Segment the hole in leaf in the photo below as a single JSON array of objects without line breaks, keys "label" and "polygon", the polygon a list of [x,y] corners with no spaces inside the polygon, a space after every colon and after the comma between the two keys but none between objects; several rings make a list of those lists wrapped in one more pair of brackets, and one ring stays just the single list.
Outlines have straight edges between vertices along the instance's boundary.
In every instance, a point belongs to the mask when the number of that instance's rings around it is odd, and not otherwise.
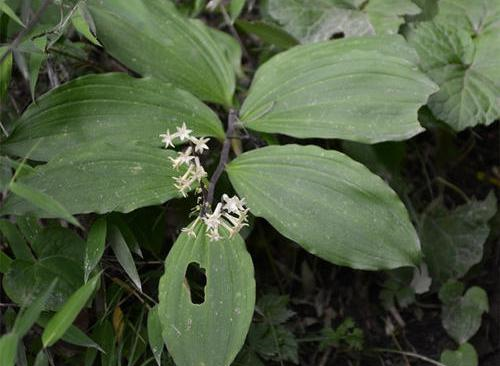
[{"label": "hole in leaf", "polygon": [[336,39],[340,39],[345,37],[345,34],[342,32],[336,32],[338,33],[334,33],[330,38],[330,40]]},{"label": "hole in leaf", "polygon": [[200,304],[204,303],[205,299],[205,288],[207,281],[205,270],[199,264],[195,262],[191,262],[188,266],[186,270],[185,277],[185,282],[190,292],[190,296],[192,304]]}]

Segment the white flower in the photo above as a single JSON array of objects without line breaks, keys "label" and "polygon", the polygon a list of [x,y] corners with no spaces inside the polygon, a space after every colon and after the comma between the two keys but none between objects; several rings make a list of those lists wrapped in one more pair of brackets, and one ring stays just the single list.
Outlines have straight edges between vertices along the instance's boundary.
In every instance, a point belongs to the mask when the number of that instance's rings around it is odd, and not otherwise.
[{"label": "white flower", "polygon": [[195,157],[195,169],[193,174],[193,178],[199,182],[201,181],[201,179],[207,176],[207,174],[203,167],[201,165],[198,157]]},{"label": "white flower", "polygon": [[204,150],[209,150],[209,148],[207,144],[206,143],[211,139],[204,137],[200,137],[199,139],[195,137],[191,137],[190,140],[195,146],[195,153],[203,154]]},{"label": "white flower", "polygon": [[173,138],[174,140],[177,136],[177,134],[175,133],[171,135],[168,129],[167,132],[164,134],[160,134],[159,136],[162,140],[162,141],[165,145],[166,150],[169,146],[175,147],[173,143]]},{"label": "white flower", "polygon": [[174,159],[175,158],[168,158],[172,161],[174,169],[176,169],[183,164],[189,165],[191,160],[193,160],[195,157],[191,155],[192,151],[192,147],[188,147],[184,152],[178,152],[178,157]]},{"label": "white flower", "polygon": [[234,196],[230,198],[227,194],[223,194],[222,199],[225,203],[223,207],[223,209],[230,213],[240,214],[239,213],[240,211],[244,211],[245,209],[245,199],[240,199],[236,196]]},{"label": "white flower", "polygon": [[182,229],[181,231],[187,233],[188,236],[191,237],[196,238],[196,233],[194,232],[194,228],[198,222],[200,218],[198,216],[193,223],[189,226]]},{"label": "white flower", "polygon": [[221,217],[222,213],[221,212],[222,204],[219,202],[216,207],[213,213],[211,214],[207,214],[203,219],[204,222],[207,227],[208,230],[217,230],[218,232],[218,228],[221,223]]},{"label": "white flower", "polygon": [[176,133],[180,140],[183,141],[190,139],[191,136],[190,135],[192,131],[192,130],[187,129],[187,127],[185,123],[183,123],[181,127],[176,127],[177,131]]}]

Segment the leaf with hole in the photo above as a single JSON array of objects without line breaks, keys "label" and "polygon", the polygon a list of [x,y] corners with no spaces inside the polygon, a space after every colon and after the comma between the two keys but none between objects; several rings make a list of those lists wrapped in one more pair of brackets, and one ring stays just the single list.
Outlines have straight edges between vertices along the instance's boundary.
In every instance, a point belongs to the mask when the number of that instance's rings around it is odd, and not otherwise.
[{"label": "leaf with hole", "polygon": [[85,242],[71,230],[57,227],[50,227],[42,230],[32,244],[33,251],[36,255],[36,261],[27,261],[23,259],[17,259],[13,261],[8,272],[3,279],[3,288],[9,298],[21,306],[29,306],[34,299],[49,288],[54,279],[59,280],[44,305],[44,310],[58,310],[69,296],[83,284],[83,261]]},{"label": "leaf with hole", "polygon": [[[225,232],[222,240],[210,242],[206,236],[205,227],[199,222],[195,228],[196,238],[189,237],[186,233],[182,233],[176,241],[165,262],[165,273],[160,281],[159,292],[159,314],[165,343],[177,366],[205,365],[210,366],[227,366],[231,364],[243,344],[251,322],[255,301],[255,286],[253,265],[242,238],[238,235],[229,240]],[[186,274],[188,267],[192,272]]]},{"label": "leaf with hole", "polygon": [[221,140],[224,135],[220,120],[209,108],[193,96],[168,84],[150,78],[136,79],[125,74],[113,73],[109,74],[90,75],[78,78],[50,91],[41,97],[25,111],[16,124],[14,131],[3,143],[0,151],[17,156],[25,156],[37,142],[41,142],[30,155],[30,159],[47,161],[67,150],[71,151],[85,145],[99,141],[107,142],[117,145],[126,145],[132,141],[153,147],[161,146],[160,134],[168,130],[175,132],[176,127],[186,123],[196,136],[213,136]]},{"label": "leaf with hole", "polygon": [[286,237],[296,242],[313,254],[337,264],[359,269],[377,270],[416,265],[420,259],[420,243],[403,204],[389,186],[365,167],[339,152],[324,150],[315,146],[286,145],[265,147],[242,154],[227,166],[228,175],[239,196],[245,198],[252,213],[269,221],[273,227]]},{"label": "leaf with hole", "polygon": [[223,50],[210,35],[207,27],[199,21],[187,19],[176,10],[173,4],[159,0],[109,0],[105,2],[98,0],[91,0],[86,3],[96,25],[97,37],[109,53],[131,69],[145,76],[151,75],[159,79],[171,82],[176,86],[186,90],[204,100],[230,106],[235,88],[235,76],[232,66],[224,55]]},{"label": "leaf with hole", "polygon": [[[175,156],[175,151],[132,144],[116,146],[105,143],[97,143],[83,146],[70,152],[63,153],[46,164],[38,166],[31,175],[18,179],[19,183],[36,189],[44,194],[52,197],[67,209],[71,214],[96,212],[105,213],[113,211],[128,212],[140,207],[160,204],[180,195],[174,184],[173,177],[178,176],[178,172],[173,169],[169,157]],[[28,213],[34,213],[41,217],[55,217],[45,211],[38,210],[28,202],[17,197],[8,197],[0,211],[0,214],[22,215]]]},{"label": "leaf with hole", "polygon": [[278,133],[300,138],[337,138],[370,143],[391,140],[401,140],[409,138],[423,131],[417,120],[417,111],[437,89],[436,85],[416,69],[418,57],[400,36],[378,36],[365,38],[355,38],[298,46],[279,54],[264,64],[258,69],[248,95],[241,109],[240,118],[246,127],[261,132]]}]

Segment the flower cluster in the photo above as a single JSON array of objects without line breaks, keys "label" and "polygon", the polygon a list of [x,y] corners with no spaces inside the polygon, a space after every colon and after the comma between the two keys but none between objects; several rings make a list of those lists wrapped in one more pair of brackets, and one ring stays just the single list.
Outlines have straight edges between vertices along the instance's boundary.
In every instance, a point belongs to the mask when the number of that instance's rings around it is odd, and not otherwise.
[{"label": "flower cluster", "polygon": [[[178,152],[177,158],[170,158],[173,168],[177,170],[183,166],[187,166],[186,171],[180,176],[174,178],[175,182],[175,186],[185,198],[195,182],[201,184],[203,179],[208,175],[202,166],[199,157],[195,154],[200,154],[209,149],[207,145],[209,139],[204,137],[198,138],[191,136],[192,130],[187,129],[185,122],[181,127],[177,127],[175,133],[171,134],[169,130],[164,134],[161,134],[160,137],[166,148],[175,147],[174,140],[178,139],[182,142],[190,142],[190,145],[181,152]],[[212,241],[216,241],[221,239],[220,229],[223,228],[229,233],[229,237],[236,235],[244,226],[248,226],[248,208],[246,208],[245,199],[241,199],[236,196],[230,197],[226,194],[222,194],[222,202],[217,203],[215,210],[211,213],[206,212],[201,208],[207,206],[206,201],[194,208],[196,212],[202,212],[189,227],[181,229],[190,236],[197,237],[194,228],[200,221],[204,223],[206,227],[206,235]],[[199,197],[198,203],[203,201],[203,197]]]},{"label": "flower cluster", "polygon": [[200,183],[203,178],[208,175],[200,163],[199,157],[194,154],[202,154],[204,151],[209,149],[207,145],[209,139],[204,137],[199,138],[199,139],[191,135],[192,130],[187,129],[186,123],[183,123],[181,127],[177,127],[177,132],[170,134],[169,130],[164,134],[160,134],[160,137],[165,145],[165,148],[174,147],[173,140],[178,139],[182,142],[188,141],[191,142],[192,146],[188,146],[184,151],[178,152],[178,156],[175,158],[170,158],[173,168],[177,170],[184,165],[188,167],[183,175],[174,178],[175,182],[175,186],[185,198],[195,182]]}]

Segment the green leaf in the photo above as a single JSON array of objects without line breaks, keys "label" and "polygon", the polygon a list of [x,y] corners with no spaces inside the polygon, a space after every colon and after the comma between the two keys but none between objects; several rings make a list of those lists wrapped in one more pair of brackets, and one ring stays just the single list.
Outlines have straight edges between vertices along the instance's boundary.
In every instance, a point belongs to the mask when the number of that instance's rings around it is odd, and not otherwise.
[{"label": "green leaf", "polygon": [[0,233],[4,236],[16,259],[22,259],[28,261],[32,261],[34,258],[28,244],[15,225],[10,222],[6,220],[0,220]]},{"label": "green leaf", "polygon": [[478,356],[475,349],[470,343],[465,343],[461,345],[456,351],[446,350],[442,353],[440,358],[440,362],[447,366],[478,366]]},{"label": "green leaf", "polygon": [[443,283],[450,279],[458,279],[464,276],[472,266],[480,262],[483,256],[483,246],[490,232],[488,222],[495,214],[497,210],[497,199],[492,191],[484,201],[472,201],[449,211],[441,205],[431,204],[431,209],[427,210],[421,224],[420,233],[422,248],[431,276],[434,280]]},{"label": "green leaf", "polygon": [[85,242],[71,230],[55,227],[43,229],[32,244],[33,249],[37,258],[36,262],[17,259],[12,263],[9,270],[3,279],[3,288],[8,297],[21,306],[29,306],[33,298],[38,296],[50,286],[54,279],[58,279],[57,284],[45,304],[44,310],[57,310],[65,302],[67,298],[83,284],[83,259],[85,247]]},{"label": "green leaf", "polygon": [[[11,79],[12,67],[12,53],[9,53],[4,60],[0,65],[0,102],[4,103],[3,102],[7,96],[8,87]],[[0,48],[0,58],[4,55],[5,52],[9,52],[9,48],[5,46]]]},{"label": "green leaf", "polygon": [[123,237],[121,232],[114,226],[110,229],[110,245],[118,261],[137,288],[142,291],[142,287],[140,278],[136,268],[135,263],[129,248]]},{"label": "green leaf", "polygon": [[229,13],[233,22],[238,18],[243,10],[244,6],[245,6],[246,0],[231,0],[229,4]]},{"label": "green leaf", "polygon": [[34,38],[33,43],[34,47],[39,52],[34,52],[30,53],[28,65],[29,73],[29,80],[31,96],[33,101],[35,100],[35,90],[38,79],[39,73],[43,63],[46,59],[47,55],[45,52],[45,48],[47,41],[47,36]]},{"label": "green leaf", "polygon": [[195,20],[189,20],[177,12],[173,4],[159,0],[127,0],[109,0],[105,2],[98,0],[89,0],[88,8],[93,17],[97,31],[97,37],[109,53],[131,69],[143,75],[150,75],[162,80],[171,82],[175,85],[190,92],[204,100],[230,106],[235,88],[235,75],[231,64],[227,61],[222,49],[211,37],[206,26]]},{"label": "green leaf", "polygon": [[81,227],[79,223],[68,211],[62,204],[45,192],[38,190],[32,186],[15,181],[9,185],[10,191],[19,197],[24,199],[31,204],[44,211],[50,217],[62,218],[76,226]]},{"label": "green leaf", "polygon": [[262,41],[276,46],[280,48],[287,49],[294,46],[298,44],[298,41],[292,36],[278,27],[271,23],[267,23],[263,21],[249,21],[240,19],[235,22],[237,27],[241,29],[248,34],[255,35],[261,39]]},{"label": "green leaf", "polygon": [[[89,348],[102,351],[100,345],[98,344],[77,327],[75,325],[71,325],[64,334],[61,339],[66,342],[75,345],[82,347]],[[51,318],[48,313],[43,313],[38,320],[37,324],[43,328],[45,328],[49,322]]]},{"label": "green leaf", "polygon": [[84,265],[84,281],[87,282],[89,277],[91,273],[99,262],[104,252],[105,248],[106,241],[107,223],[106,218],[103,217],[96,220],[93,224],[89,232],[87,239],[85,254]]},{"label": "green leaf", "polygon": [[157,364],[161,366],[161,356],[163,352],[164,345],[162,335],[162,331],[158,309],[158,304],[149,310],[147,321],[148,342]]},{"label": "green leaf", "polygon": [[12,333],[8,333],[0,337],[0,364],[3,366],[15,366],[17,347],[18,347],[19,339],[17,335]]},{"label": "green leaf", "polygon": [[13,332],[17,334],[21,338],[28,333],[31,327],[35,324],[44,308],[47,301],[50,295],[55,288],[58,279],[54,279],[50,285],[40,293],[28,307],[24,309],[19,313],[14,326]]},{"label": "green leaf", "polygon": [[452,291],[447,287],[456,285],[452,282],[442,287],[440,291],[440,298],[444,303],[442,309],[442,322],[443,326],[447,332],[458,344],[462,344],[466,342],[477,332],[481,325],[482,314],[488,311],[489,306],[487,293],[481,287],[472,287],[467,290],[463,297],[459,296],[454,298],[449,293],[459,289],[457,288]]},{"label": "green leaf", "polygon": [[35,360],[34,365],[35,366],[48,366],[48,358],[46,353],[44,349],[41,349],[38,353]]},{"label": "green leaf", "polygon": [[0,251],[0,273],[3,274],[7,273],[13,261],[11,258],[2,251]]},{"label": "green leaf", "polygon": [[[140,207],[160,204],[179,195],[178,191],[175,187],[173,178],[179,174],[172,167],[169,158],[175,156],[175,151],[129,144],[120,146],[110,145],[106,143],[96,143],[79,148],[55,158],[48,163],[37,167],[32,175],[18,179],[18,182],[30,187],[35,187],[41,192],[52,197],[67,209],[71,214],[92,212],[105,213],[113,211],[128,212]],[[55,217],[47,212],[41,212],[25,201],[11,195],[5,202],[0,214],[22,215],[30,212],[35,213],[42,217]]]},{"label": "green leaf", "polygon": [[52,318],[47,324],[42,335],[42,342],[44,348],[51,346],[61,338],[74,321],[93,293],[100,278],[100,274],[95,276],[73,294],[56,314]]},{"label": "green leaf", "polygon": [[[159,294],[159,315],[163,331],[164,341],[177,366],[205,365],[210,366],[228,366],[233,361],[243,344],[251,322],[255,301],[255,286],[253,264],[242,239],[239,235],[229,240],[224,232],[222,240],[211,242],[207,239],[204,225],[198,223],[195,228],[196,238],[189,237],[186,233],[181,233],[166,259],[165,273],[160,281]],[[206,284],[204,288],[204,301],[200,304],[194,304],[191,298],[189,283],[185,278],[188,267],[194,263],[198,264],[206,276]]]},{"label": "green leaf", "polygon": [[[500,76],[500,49],[493,46],[495,42],[489,42],[490,38],[476,37],[451,24],[443,24],[435,22],[423,22],[409,34],[408,39],[420,55],[422,69],[440,86],[440,90],[429,99],[429,106],[435,116],[445,122],[457,131],[480,124],[488,125],[500,116],[500,77],[492,78],[495,73]],[[485,56],[483,49],[488,49]]]},{"label": "green leaf", "polygon": [[251,212],[255,215],[266,219],[284,236],[298,243],[310,252],[336,264],[358,269],[379,270],[419,264],[420,246],[418,237],[409,219],[407,211],[395,193],[379,178],[362,165],[336,151],[327,151],[315,146],[286,145],[265,147],[242,154],[227,166],[229,177],[239,196],[246,199]]},{"label": "green leaf", "polygon": [[21,20],[15,13],[9,5],[5,3],[5,0],[0,0],[0,12],[2,12],[4,13],[10,18],[20,25],[20,26],[25,27],[25,26]]},{"label": "green leaf", "polygon": [[279,133],[301,138],[338,138],[371,143],[389,140],[400,140],[409,138],[423,131],[417,120],[417,111],[427,100],[428,96],[438,89],[425,75],[416,70],[417,56],[400,36],[378,36],[374,37],[339,40],[295,47],[274,57],[258,69],[248,96],[241,109],[240,118],[248,128],[263,132]]},{"label": "green leaf", "polygon": [[410,0],[371,0],[357,3],[347,0],[269,0],[267,7],[270,16],[280,23],[287,31],[303,43],[329,40],[335,35],[341,33],[346,37],[371,35],[396,34],[400,25],[404,23],[404,15],[414,15],[420,13],[420,8]]},{"label": "green leaf", "polygon": [[72,150],[93,142],[101,141],[120,145],[135,141],[154,147],[161,146],[160,134],[169,130],[175,133],[175,128],[185,122],[195,135],[214,136],[223,140],[224,134],[219,118],[205,105],[188,93],[153,79],[135,79],[125,74],[114,73],[84,76],[52,90],[38,99],[36,104],[32,104],[17,122],[16,127],[10,136],[2,145],[1,151],[7,153],[24,157],[37,142],[44,139],[31,154],[30,159],[48,161],[64,150]]},{"label": "green leaf", "polygon": [[97,46],[103,46],[99,42],[95,37],[93,33],[95,30],[95,25],[89,13],[85,3],[81,2],[78,5],[78,11],[74,13],[71,19],[73,25],[76,30],[86,38],[90,42]]}]

